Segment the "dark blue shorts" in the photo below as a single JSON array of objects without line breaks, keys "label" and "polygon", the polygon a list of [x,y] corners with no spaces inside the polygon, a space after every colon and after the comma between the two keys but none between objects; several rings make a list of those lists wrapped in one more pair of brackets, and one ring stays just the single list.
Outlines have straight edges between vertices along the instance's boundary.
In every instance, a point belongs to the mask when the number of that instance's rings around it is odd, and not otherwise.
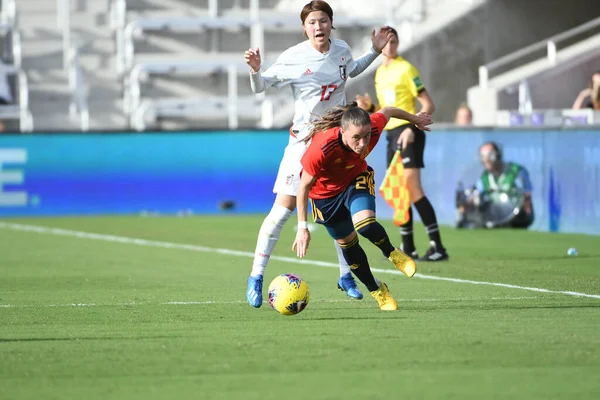
[{"label": "dark blue shorts", "polygon": [[375,213],[375,192],[374,173],[373,168],[369,167],[366,171],[355,178],[349,185],[346,190],[335,196],[328,198],[311,200],[313,218],[316,223],[324,225],[331,236],[335,239],[339,239],[349,236],[355,229],[352,220],[352,215],[364,210],[371,210]]}]

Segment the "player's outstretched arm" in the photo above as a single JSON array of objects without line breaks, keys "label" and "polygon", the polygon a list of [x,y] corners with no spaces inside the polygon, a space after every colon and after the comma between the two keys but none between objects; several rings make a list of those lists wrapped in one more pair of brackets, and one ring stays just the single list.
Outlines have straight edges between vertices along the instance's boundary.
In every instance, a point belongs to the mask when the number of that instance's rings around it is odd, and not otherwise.
[{"label": "player's outstretched arm", "polygon": [[308,229],[307,215],[308,201],[308,197],[310,190],[317,179],[303,170],[297,194],[297,207],[298,227],[296,237],[292,247],[292,251],[296,251],[299,258],[303,258],[306,254],[310,240],[310,233]]},{"label": "player's outstretched arm", "polygon": [[426,131],[430,131],[430,128],[428,126],[432,124],[432,119],[430,115],[426,113],[420,112],[416,114],[413,114],[399,108],[393,107],[384,107],[378,112],[385,115],[388,120],[391,118],[396,118],[406,120],[416,125],[420,129]]},{"label": "player's outstretched arm", "polygon": [[255,49],[251,48],[246,51],[245,50],[244,56],[245,62],[250,66],[251,70],[252,73],[256,73],[260,70],[261,64],[261,57],[260,50],[257,46]]},{"label": "player's outstretched arm", "polygon": [[389,26],[384,26],[379,29],[379,31],[373,30],[371,35],[372,45],[371,49],[361,57],[355,60],[355,68],[349,72],[349,77],[356,77],[361,73],[381,54],[382,50],[393,36],[393,34]]},{"label": "player's outstretched arm", "polygon": [[244,52],[244,57],[245,61],[250,67],[250,74],[251,88],[254,93],[262,93],[266,88],[265,84],[261,78],[260,70],[261,64],[261,55],[259,47],[255,48],[256,49],[251,48]]}]

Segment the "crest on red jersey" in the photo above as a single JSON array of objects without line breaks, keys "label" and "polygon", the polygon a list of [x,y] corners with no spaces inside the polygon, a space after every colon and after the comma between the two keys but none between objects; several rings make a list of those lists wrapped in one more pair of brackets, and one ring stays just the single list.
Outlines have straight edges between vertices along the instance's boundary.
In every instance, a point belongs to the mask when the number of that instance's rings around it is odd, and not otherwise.
[{"label": "crest on red jersey", "polygon": [[346,79],[347,81],[347,74],[346,65],[339,65],[339,68],[340,78],[345,81]]}]

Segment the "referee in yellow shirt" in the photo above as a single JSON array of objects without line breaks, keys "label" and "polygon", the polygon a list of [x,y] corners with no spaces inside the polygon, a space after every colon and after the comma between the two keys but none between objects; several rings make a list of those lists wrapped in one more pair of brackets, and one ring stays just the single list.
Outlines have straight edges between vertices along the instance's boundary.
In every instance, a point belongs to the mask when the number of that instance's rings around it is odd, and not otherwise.
[{"label": "referee in yellow shirt", "polygon": [[[388,143],[387,152],[388,167],[397,149],[401,149],[404,171],[411,202],[417,210],[424,224],[430,240],[430,247],[423,257],[419,259],[413,236],[413,230],[412,205],[409,209],[410,220],[400,227],[402,238],[402,250],[416,259],[423,261],[440,261],[449,259],[447,251],[442,244],[436,217],[434,209],[425,195],[422,187],[420,170],[424,167],[423,157],[425,145],[425,133],[407,121],[396,119],[391,119],[386,126]],[[383,63],[377,70],[375,76],[375,86],[379,107],[373,104],[368,93],[363,96],[358,95],[356,99],[359,105],[370,112],[374,112],[384,106],[398,107],[414,114],[416,113],[416,99],[420,104],[422,113],[432,114],[435,110],[434,103],[425,88],[418,71],[411,63],[399,56],[397,52],[399,41],[397,31],[392,28],[393,36],[383,50]]]}]

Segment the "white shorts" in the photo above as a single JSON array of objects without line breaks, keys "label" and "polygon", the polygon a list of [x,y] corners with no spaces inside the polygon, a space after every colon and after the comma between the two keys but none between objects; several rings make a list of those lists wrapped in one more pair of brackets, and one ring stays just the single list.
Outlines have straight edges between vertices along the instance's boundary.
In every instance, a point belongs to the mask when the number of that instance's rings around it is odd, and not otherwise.
[{"label": "white shorts", "polygon": [[308,145],[294,137],[290,135],[288,145],[285,149],[283,157],[280,163],[278,174],[272,191],[277,194],[283,194],[296,197],[299,188],[300,178],[300,173],[302,170],[301,159],[307,149]]}]

